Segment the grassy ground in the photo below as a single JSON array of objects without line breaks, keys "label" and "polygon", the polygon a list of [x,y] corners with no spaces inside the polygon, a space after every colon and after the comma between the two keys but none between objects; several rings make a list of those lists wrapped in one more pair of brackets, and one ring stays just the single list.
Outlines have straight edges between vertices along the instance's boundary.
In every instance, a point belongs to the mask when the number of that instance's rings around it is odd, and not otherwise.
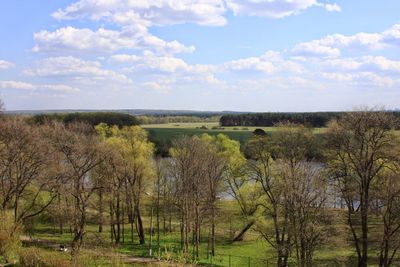
[{"label": "grassy ground", "polygon": [[[190,136],[195,135],[200,135],[206,133],[212,135],[216,135],[222,133],[237,141],[243,144],[253,137],[253,131],[258,128],[262,129],[269,134],[277,129],[274,127],[245,127],[241,126],[237,127],[219,127],[219,122],[213,122],[209,123],[179,123],[157,124],[143,125],[141,126],[149,132],[150,140],[155,143],[159,146],[168,145],[171,141],[181,136],[186,135]],[[324,128],[315,128],[314,131],[316,133],[320,133],[324,132]]]},{"label": "grassy ground", "polygon": [[[237,233],[243,226],[245,222],[239,217],[237,209],[233,201],[229,201],[220,205],[221,212],[218,220],[217,233],[216,256],[212,258],[207,255],[208,247],[208,229],[204,228],[202,232],[202,240],[200,248],[200,257],[195,262],[202,265],[225,266],[268,266],[274,266],[276,256],[273,247],[264,240],[257,232],[250,230],[243,241],[235,243],[230,242],[235,232]],[[144,222],[146,234],[146,245],[139,245],[136,234],[132,243],[129,231],[129,225],[125,225],[125,231],[124,242],[117,246],[110,243],[110,235],[109,226],[105,226],[103,233],[98,233],[98,226],[94,224],[89,224],[86,229],[84,248],[85,253],[96,251],[104,256],[113,253],[119,253],[139,257],[149,257],[150,240],[149,229],[149,217],[145,213]],[[338,240],[343,240],[343,233],[339,233],[337,240],[333,238],[328,244],[318,250],[315,255],[316,261],[323,264],[315,266],[352,266],[352,264],[344,265],[344,262],[349,262],[354,255],[351,245]],[[164,232],[161,225],[160,242],[160,247],[157,246],[157,234],[153,233],[152,242],[153,256],[161,255],[160,258],[169,260],[173,259],[179,262],[183,262],[183,256],[180,252],[179,226],[178,222],[173,220],[172,227],[172,234],[168,231]],[[35,228],[34,238],[49,240],[57,244],[69,244],[73,236],[68,231],[63,234],[59,234],[57,226],[46,224],[37,224]],[[341,221],[337,222],[338,233],[345,228]],[[107,259],[103,257],[102,262],[106,262]],[[191,253],[187,257],[192,260]]]}]

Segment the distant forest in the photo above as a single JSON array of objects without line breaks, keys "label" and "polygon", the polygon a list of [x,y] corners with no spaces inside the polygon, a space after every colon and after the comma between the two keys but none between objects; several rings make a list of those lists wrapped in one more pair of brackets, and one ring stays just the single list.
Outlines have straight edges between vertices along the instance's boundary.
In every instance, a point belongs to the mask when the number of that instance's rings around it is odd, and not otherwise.
[{"label": "distant forest", "polygon": [[95,126],[101,123],[105,123],[108,125],[115,125],[119,127],[128,126],[138,125],[139,123],[138,119],[131,115],[121,113],[113,112],[77,112],[75,113],[63,113],[45,114],[41,114],[35,115],[30,119],[33,123],[38,124],[44,124],[48,121],[55,120],[68,124],[74,122],[83,122],[88,124],[92,126]]},{"label": "distant forest", "polygon": [[[220,121],[220,126],[263,126],[267,127],[269,126],[273,126],[280,122],[289,122],[298,124],[302,124],[306,125],[310,127],[326,127],[328,123],[331,119],[336,119],[343,116],[346,112],[320,112],[284,113],[285,112],[274,113],[260,113],[238,114],[230,114],[221,116]],[[400,117],[400,112],[396,111],[390,111],[389,113],[395,115],[396,117]]]}]

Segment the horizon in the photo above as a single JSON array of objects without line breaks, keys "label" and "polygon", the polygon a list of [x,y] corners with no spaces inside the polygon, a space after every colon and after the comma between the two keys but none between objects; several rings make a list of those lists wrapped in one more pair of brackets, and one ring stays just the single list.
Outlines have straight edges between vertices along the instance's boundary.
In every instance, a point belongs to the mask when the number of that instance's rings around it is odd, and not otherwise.
[{"label": "horizon", "polygon": [[264,1],[225,0],[205,1],[151,1],[131,2],[119,0],[107,3],[99,0],[66,0],[58,1],[44,0],[38,3],[15,0],[6,0],[1,3],[0,30],[0,97],[9,111],[71,110],[161,110],[217,112],[327,112],[350,111],[359,106],[382,107],[391,110],[400,110],[400,30],[399,1],[391,0],[382,2],[374,1],[282,0]]}]

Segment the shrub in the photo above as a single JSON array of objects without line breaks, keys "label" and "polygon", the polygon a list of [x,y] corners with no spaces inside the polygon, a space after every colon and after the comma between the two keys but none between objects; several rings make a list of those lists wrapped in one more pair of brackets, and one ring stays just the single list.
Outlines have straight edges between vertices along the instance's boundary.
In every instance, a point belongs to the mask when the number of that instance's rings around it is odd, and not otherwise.
[{"label": "shrub", "polygon": [[266,134],[266,132],[262,129],[258,128],[254,130],[253,134],[257,136],[265,136]]},{"label": "shrub", "polygon": [[19,255],[20,257],[19,262],[20,260],[20,266],[25,267],[70,267],[74,266],[71,261],[68,254],[61,252],[53,252],[42,249],[32,247],[30,248],[26,248],[22,250]]},{"label": "shrub", "polygon": [[1,211],[0,214],[0,256],[4,257],[5,261],[8,263],[15,262],[18,257],[18,252],[21,247],[20,234],[22,230],[22,226],[14,224],[14,218],[12,212],[5,212]]}]

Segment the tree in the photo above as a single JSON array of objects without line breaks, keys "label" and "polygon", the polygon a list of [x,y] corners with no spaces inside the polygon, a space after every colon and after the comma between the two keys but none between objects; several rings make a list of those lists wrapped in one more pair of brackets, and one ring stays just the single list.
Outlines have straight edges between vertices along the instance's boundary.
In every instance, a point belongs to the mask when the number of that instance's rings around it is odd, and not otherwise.
[{"label": "tree", "polygon": [[192,241],[197,257],[199,252],[201,216],[202,212],[201,206],[207,197],[207,189],[206,184],[203,180],[206,174],[206,169],[203,167],[207,157],[207,148],[204,144],[197,136],[193,137],[183,137],[174,141],[174,144],[170,151],[172,159],[170,169],[171,176],[173,177],[174,189],[174,193],[176,197],[176,205],[180,211],[181,241],[181,247],[184,253],[189,253],[189,246],[190,232],[194,233]]},{"label": "tree", "polygon": [[[96,130],[101,137],[109,143],[113,145],[119,155],[123,168],[119,168],[123,172],[119,172],[124,181],[125,199],[125,203],[128,213],[128,219],[131,226],[131,236],[133,240],[133,224],[135,224],[141,245],[145,243],[145,236],[141,212],[141,201],[146,188],[150,185],[154,175],[154,166],[153,161],[154,145],[148,141],[147,132],[138,126],[126,126],[120,129],[115,126],[111,127],[104,124],[100,124],[96,126]],[[115,175],[111,173],[110,175]]]},{"label": "tree", "polygon": [[259,128],[258,128],[254,130],[253,133],[255,136],[265,136],[266,134],[266,133],[263,129]]},{"label": "tree", "polygon": [[373,183],[371,197],[375,200],[374,203],[377,203],[376,214],[382,218],[382,228],[381,240],[379,250],[379,267],[387,267],[393,265],[393,261],[400,246],[400,181],[399,177],[400,173],[400,168],[399,161],[383,172],[377,181]]},{"label": "tree", "polygon": [[2,99],[0,99],[0,115],[4,112],[5,108],[4,101],[3,103]]},{"label": "tree", "polygon": [[265,225],[258,225],[257,229],[268,243],[269,243],[275,248],[277,255],[277,266],[282,267],[287,265],[288,258],[290,254],[292,243],[291,234],[289,230],[289,212],[288,201],[285,194],[285,188],[283,180],[274,175],[274,162],[270,153],[270,141],[266,138],[259,138],[250,143],[250,149],[254,161],[249,162],[250,175],[261,188],[264,195],[265,203],[261,202],[264,208],[264,212],[267,220],[271,217],[273,228],[272,234]]},{"label": "tree", "polygon": [[258,209],[259,189],[252,184],[247,176],[246,164],[246,160],[240,150],[240,143],[231,139],[225,135],[219,134],[215,139],[214,143],[219,155],[224,159],[226,166],[225,165],[224,182],[224,188],[236,201],[239,205],[242,217],[246,220],[246,224],[232,240],[234,242],[243,240],[244,237],[247,231],[255,224],[256,220],[255,216]]},{"label": "tree", "polygon": [[14,213],[14,222],[20,223],[41,213],[49,206],[56,197],[63,177],[58,164],[59,162],[57,156],[53,154],[51,148],[47,143],[42,134],[42,130],[27,124],[20,118],[3,118],[0,122],[0,188],[1,206],[2,210],[13,209]]},{"label": "tree", "polygon": [[54,129],[49,131],[51,143],[59,155],[63,164],[63,174],[66,178],[66,185],[74,201],[74,210],[73,219],[74,235],[72,243],[72,251],[73,255],[79,252],[85,233],[87,209],[91,195],[99,188],[92,175],[95,168],[104,160],[103,155],[102,147],[92,128],[86,124],[78,123],[71,124],[67,126],[60,123],[54,122],[47,127]]},{"label": "tree", "polygon": [[[254,180],[256,184],[260,186],[264,196],[259,203],[263,206],[265,217],[264,223],[258,224],[258,230],[265,239],[269,243],[275,248],[277,255],[277,266],[287,266],[288,259],[294,247],[296,254],[298,266],[311,266],[313,254],[317,245],[321,239],[323,230],[322,213],[324,207],[326,187],[320,169],[309,157],[314,142],[312,132],[303,125],[290,124],[280,124],[271,137],[258,137],[250,142],[248,149],[252,159],[249,163],[250,175]],[[267,225],[271,219],[273,228],[272,232]]]},{"label": "tree", "polygon": [[207,197],[206,201],[209,209],[211,209],[211,253],[214,257],[215,254],[216,232],[216,214],[217,210],[216,203],[219,196],[223,188],[223,182],[225,181],[228,174],[229,166],[229,159],[226,153],[229,147],[229,143],[230,139],[226,136],[221,134],[215,137],[213,137],[207,134],[202,134],[201,139],[205,144],[207,146],[208,154],[206,158],[205,165],[204,167],[206,171],[205,178]]},{"label": "tree", "polygon": [[[371,185],[375,182],[382,173],[393,161],[393,146],[395,138],[393,134],[393,130],[397,125],[397,121],[395,117],[382,111],[367,110],[363,110],[346,114],[339,119],[331,122],[328,129],[327,139],[329,148],[328,156],[329,162],[329,166],[332,176],[337,180],[347,207],[347,219],[353,238],[354,244],[358,258],[358,267],[366,267],[368,263],[368,217],[369,219]],[[361,234],[357,230],[357,218],[361,224]]]}]

